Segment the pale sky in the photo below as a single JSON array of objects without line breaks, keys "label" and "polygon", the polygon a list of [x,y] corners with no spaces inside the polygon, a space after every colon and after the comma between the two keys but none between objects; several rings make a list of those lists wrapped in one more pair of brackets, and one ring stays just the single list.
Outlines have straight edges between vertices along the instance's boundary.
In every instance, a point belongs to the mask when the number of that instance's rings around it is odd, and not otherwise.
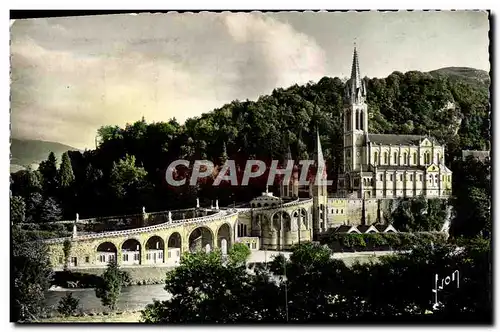
[{"label": "pale sky", "polygon": [[489,27],[487,12],[466,12],[389,12],[230,14],[158,14],[114,15],[18,20],[11,24],[11,116],[13,137],[54,141],[80,148],[93,148],[97,129],[104,125],[124,125],[145,118],[147,122],[166,121],[175,116],[181,123],[187,118],[201,115],[235,99],[253,100],[275,88],[316,81],[325,76],[349,76],[354,40],[357,45],[362,76],[384,77],[397,70],[403,72],[410,70],[428,71],[449,66],[470,67],[489,71],[488,35]]}]

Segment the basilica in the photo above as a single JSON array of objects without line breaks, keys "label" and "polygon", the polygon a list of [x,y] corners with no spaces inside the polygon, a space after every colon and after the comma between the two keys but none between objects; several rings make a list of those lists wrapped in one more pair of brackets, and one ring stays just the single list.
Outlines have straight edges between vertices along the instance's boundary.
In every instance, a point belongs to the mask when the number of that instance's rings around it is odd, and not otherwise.
[{"label": "basilica", "polygon": [[[418,197],[431,198],[448,198],[451,194],[452,172],[445,165],[445,148],[431,136],[413,135],[377,134],[369,133],[369,111],[367,103],[367,89],[361,75],[358,54],[355,47],[350,80],[346,82],[343,118],[343,164],[338,178],[337,193],[327,194],[326,185],[315,186],[310,184],[309,192],[313,202],[313,219],[319,231],[342,225],[368,225],[382,222],[381,214],[394,199]],[[293,197],[299,191],[297,181],[292,177],[291,183],[282,187],[281,197]],[[316,141],[316,164],[325,167],[319,135]]]}]

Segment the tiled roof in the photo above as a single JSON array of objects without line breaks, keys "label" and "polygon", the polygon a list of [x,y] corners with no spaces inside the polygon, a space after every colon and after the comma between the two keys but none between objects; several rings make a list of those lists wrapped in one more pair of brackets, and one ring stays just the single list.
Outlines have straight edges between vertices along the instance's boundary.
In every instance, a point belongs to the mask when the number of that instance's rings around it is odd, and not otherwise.
[{"label": "tiled roof", "polygon": [[382,134],[368,134],[368,141],[376,144],[383,145],[418,145],[420,141],[426,138],[430,139],[431,141],[435,140],[433,138],[421,135],[404,135]]}]

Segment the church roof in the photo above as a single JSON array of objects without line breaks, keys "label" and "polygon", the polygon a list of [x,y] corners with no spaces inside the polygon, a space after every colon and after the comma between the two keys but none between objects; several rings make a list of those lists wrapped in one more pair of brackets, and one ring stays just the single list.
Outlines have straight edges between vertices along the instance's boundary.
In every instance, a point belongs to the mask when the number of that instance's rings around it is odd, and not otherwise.
[{"label": "church roof", "polygon": [[418,145],[423,139],[427,138],[433,142],[434,138],[421,135],[405,135],[383,134],[368,134],[368,141],[380,145]]},{"label": "church roof", "polygon": [[423,171],[425,170],[425,166],[418,166],[398,165],[378,165],[377,167],[377,171]]}]

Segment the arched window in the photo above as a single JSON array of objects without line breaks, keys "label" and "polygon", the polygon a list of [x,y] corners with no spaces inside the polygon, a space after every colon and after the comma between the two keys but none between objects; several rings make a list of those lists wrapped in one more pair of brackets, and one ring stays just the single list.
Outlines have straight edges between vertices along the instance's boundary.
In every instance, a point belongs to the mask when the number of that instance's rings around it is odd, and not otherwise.
[{"label": "arched window", "polygon": [[388,164],[388,152],[384,152],[384,164]]},{"label": "arched window", "polygon": [[405,151],[403,159],[403,163],[406,164],[407,160],[407,154]]},{"label": "arched window", "polygon": [[440,155],[441,154],[437,153],[437,163],[440,163],[441,159],[440,161]]},{"label": "arched window", "polygon": [[363,130],[364,130],[364,115],[362,111],[360,109],[360,129]]},{"label": "arched window", "polygon": [[374,157],[374,164],[378,165],[378,152],[375,152]]},{"label": "arched window", "polygon": [[394,152],[394,164],[397,164],[397,159],[398,155],[397,157],[397,152]]},{"label": "arched window", "polygon": [[424,163],[429,164],[430,162],[430,153],[428,152],[426,152],[424,156]]},{"label": "arched window", "polygon": [[415,151],[413,154],[413,162],[416,166],[418,164],[417,159],[417,154]]}]

